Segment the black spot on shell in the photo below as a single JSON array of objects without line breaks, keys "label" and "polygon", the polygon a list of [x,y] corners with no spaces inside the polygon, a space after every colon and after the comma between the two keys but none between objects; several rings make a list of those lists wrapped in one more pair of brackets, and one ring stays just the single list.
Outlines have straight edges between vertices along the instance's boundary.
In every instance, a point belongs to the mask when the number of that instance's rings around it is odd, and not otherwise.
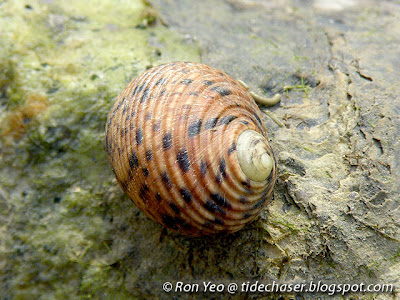
[{"label": "black spot on shell", "polygon": [[247,201],[245,197],[243,196],[241,196],[240,199],[240,203],[244,204],[248,202]]},{"label": "black spot on shell", "polygon": [[215,227],[214,224],[213,224],[209,221],[206,222],[201,225],[205,228],[214,228]]},{"label": "black spot on shell", "polygon": [[218,118],[213,118],[208,120],[207,120],[204,125],[204,128],[207,129],[211,129],[215,127],[218,121]]},{"label": "black spot on shell", "polygon": [[203,176],[204,176],[207,170],[208,166],[208,164],[202,160],[201,159],[200,166],[200,171]]},{"label": "black spot on shell", "polygon": [[268,198],[271,193],[271,189],[267,187],[262,193],[261,196],[263,198]]},{"label": "black spot on shell", "polygon": [[129,164],[131,169],[136,169],[134,168],[138,167],[139,163],[138,158],[136,154],[137,153],[132,153],[129,158]]},{"label": "black spot on shell", "polygon": [[219,170],[221,174],[225,179],[227,175],[226,172],[226,164],[225,159],[222,158],[220,161],[219,168]]},{"label": "black spot on shell", "polygon": [[229,115],[230,116],[226,116],[221,118],[220,119],[218,123],[218,125],[226,125],[233,121],[233,120],[237,118],[237,116]]},{"label": "black spot on shell", "polygon": [[136,132],[136,139],[137,145],[140,145],[142,143],[143,137],[143,132],[141,128],[138,128]]},{"label": "black spot on shell", "polygon": [[263,206],[267,199],[265,196],[264,198],[263,198],[259,201],[253,206],[253,209],[255,209],[259,208]]},{"label": "black spot on shell", "polygon": [[224,221],[221,219],[216,217],[213,221],[212,219],[212,223],[220,225],[224,225]]},{"label": "black spot on shell", "polygon": [[236,145],[234,142],[228,150],[228,155],[229,155],[235,151],[236,149]]},{"label": "black spot on shell", "polygon": [[239,122],[244,123],[242,124],[247,125],[250,123],[247,121],[243,120]]},{"label": "black spot on shell", "polygon": [[128,177],[129,181],[132,181],[133,177],[133,173],[131,169],[129,169],[128,173]]},{"label": "black spot on shell", "polygon": [[241,183],[244,187],[249,188],[250,188],[250,180],[246,180],[248,181],[242,181]]},{"label": "black spot on shell", "polygon": [[171,133],[166,133],[163,137],[163,148],[166,150],[170,148],[171,148],[172,144],[172,137]]},{"label": "black spot on shell", "polygon": [[216,92],[220,94],[222,96],[226,96],[231,94],[231,91],[228,89],[223,87],[217,86],[215,88],[214,86],[211,90]]},{"label": "black spot on shell", "polygon": [[156,82],[155,86],[156,85],[164,84],[166,81],[166,79],[165,78],[161,78]]},{"label": "black spot on shell", "polygon": [[162,96],[166,94],[166,90],[162,90],[160,93],[160,96]]},{"label": "black spot on shell", "polygon": [[180,83],[180,84],[189,85],[194,81],[191,79],[183,79]]},{"label": "black spot on shell", "polygon": [[267,178],[267,181],[271,181],[273,176],[273,172],[271,170],[271,172]]},{"label": "black spot on shell", "polygon": [[203,84],[207,86],[211,86],[214,82],[212,81],[206,80],[202,82],[204,83]]},{"label": "black spot on shell", "polygon": [[166,171],[162,173],[161,176],[162,181],[165,185],[167,188],[171,188],[172,187],[172,183]]},{"label": "black spot on shell", "polygon": [[177,157],[177,161],[179,166],[183,173],[186,173],[190,168],[190,162],[188,157],[187,150],[186,149],[182,149],[178,152]]},{"label": "black spot on shell", "polygon": [[197,121],[193,121],[188,127],[188,138],[193,137],[200,133],[202,122],[201,120],[195,120]]},{"label": "black spot on shell", "polygon": [[169,215],[162,214],[162,223],[167,227],[176,230],[178,230],[177,224],[178,222],[176,220],[177,218],[172,217]]},{"label": "black spot on shell", "polygon": [[153,156],[152,153],[151,149],[150,151],[149,149],[147,152],[146,150],[145,156],[146,154],[146,159],[147,161],[151,161]]},{"label": "black spot on shell", "polygon": [[145,199],[146,197],[147,192],[149,191],[149,186],[148,188],[147,184],[143,184],[145,185],[142,185],[139,191],[139,196],[141,199]]},{"label": "black spot on shell", "polygon": [[230,208],[231,206],[223,196],[217,193],[215,193],[210,195],[211,199],[219,206],[222,207],[226,207]]},{"label": "black spot on shell", "polygon": [[134,89],[132,93],[132,96],[136,95],[137,91],[138,93],[139,86],[137,85]]},{"label": "black spot on shell", "polygon": [[161,202],[162,198],[160,194],[157,192],[155,196],[156,201]]},{"label": "black spot on shell", "polygon": [[262,121],[261,120],[257,114],[254,114],[255,117],[257,121],[260,125],[262,125]]},{"label": "black spot on shell", "polygon": [[190,203],[192,200],[192,196],[190,192],[187,188],[182,188],[181,190],[180,188],[180,193],[186,203]]},{"label": "black spot on shell", "polygon": [[173,217],[164,214],[163,216],[162,214],[162,222],[164,223],[166,227],[179,231],[180,227],[181,228],[187,231],[191,229],[192,229],[192,227],[179,217]]},{"label": "black spot on shell", "polygon": [[113,119],[116,113],[120,107],[120,104],[118,104],[116,108],[115,107],[112,113],[111,119]]},{"label": "black spot on shell", "polygon": [[172,202],[170,202],[168,203],[172,210],[177,214],[181,213],[180,212],[180,210],[178,206]]},{"label": "black spot on shell", "polygon": [[140,98],[140,103],[146,102],[149,97],[150,91],[148,88],[144,90],[143,93],[141,100]]},{"label": "black spot on shell", "polygon": [[132,96],[133,96],[142,91],[145,86],[145,84],[141,85],[140,86],[138,85],[136,86],[132,94]]},{"label": "black spot on shell", "polygon": [[117,110],[119,110],[122,105],[125,101],[126,97],[123,97],[120,102],[119,101],[116,109]]},{"label": "black spot on shell", "polygon": [[222,175],[218,174],[215,176],[215,180],[217,184],[220,184],[222,180],[221,176]]},{"label": "black spot on shell", "polygon": [[242,217],[244,219],[246,219],[250,217],[252,215],[249,213],[244,213]]},{"label": "black spot on shell", "polygon": [[254,194],[254,191],[252,189],[246,188],[245,187],[245,191],[249,194]]},{"label": "black spot on shell", "polygon": [[127,110],[127,105],[124,105],[123,111],[122,114],[125,114]]},{"label": "black spot on shell", "polygon": [[211,212],[213,212],[217,210],[218,208],[216,204],[209,200],[207,200],[207,202],[202,206],[206,207],[204,208]]},{"label": "black spot on shell", "polygon": [[149,170],[146,168],[142,168],[143,175],[146,177],[150,176],[149,175]]},{"label": "black spot on shell", "polygon": [[207,200],[207,202],[203,204],[204,208],[211,212],[215,212],[216,211],[223,215],[227,214],[226,213],[223,209],[214,203],[210,200]]},{"label": "black spot on shell", "polygon": [[161,127],[160,122],[158,122],[153,125],[153,130],[154,132],[158,132],[160,129],[160,125]]},{"label": "black spot on shell", "polygon": [[120,180],[117,176],[117,178],[120,183],[123,190],[126,191],[128,188],[128,182],[123,180]]}]

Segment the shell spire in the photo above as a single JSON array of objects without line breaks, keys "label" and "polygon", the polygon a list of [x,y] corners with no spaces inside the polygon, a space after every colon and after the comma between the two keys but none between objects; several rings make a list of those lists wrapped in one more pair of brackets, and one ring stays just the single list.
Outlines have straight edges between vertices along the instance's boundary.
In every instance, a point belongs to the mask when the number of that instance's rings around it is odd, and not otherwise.
[{"label": "shell spire", "polygon": [[270,154],[268,145],[265,137],[257,132],[253,130],[247,130],[239,135],[237,142],[237,155],[240,166],[245,175],[253,181],[262,182],[268,178],[272,171],[274,162]]}]

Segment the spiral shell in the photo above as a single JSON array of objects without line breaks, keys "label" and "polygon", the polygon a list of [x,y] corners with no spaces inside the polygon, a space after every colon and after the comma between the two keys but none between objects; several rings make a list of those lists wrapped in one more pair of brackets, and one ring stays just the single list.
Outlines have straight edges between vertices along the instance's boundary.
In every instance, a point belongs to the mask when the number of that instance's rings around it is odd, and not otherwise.
[{"label": "spiral shell", "polygon": [[[187,235],[196,236],[235,232],[254,219],[269,200],[276,180],[276,165],[263,122],[261,112],[249,93],[242,85],[221,71],[205,65],[196,63],[176,62],[152,68],[137,77],[121,92],[109,114],[106,126],[106,145],[111,166],[120,185],[125,192],[143,212],[156,221],[171,229]],[[240,166],[237,142],[243,132],[255,132],[256,138],[240,152],[245,154],[256,148],[249,161],[267,163],[270,158],[269,172],[259,178],[249,178]],[[260,151],[264,151],[259,158],[254,158]]]}]

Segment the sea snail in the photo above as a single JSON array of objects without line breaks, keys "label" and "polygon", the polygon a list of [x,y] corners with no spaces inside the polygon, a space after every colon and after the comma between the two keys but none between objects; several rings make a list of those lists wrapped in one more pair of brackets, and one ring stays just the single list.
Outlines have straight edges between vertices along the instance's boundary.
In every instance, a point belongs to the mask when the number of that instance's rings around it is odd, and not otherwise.
[{"label": "sea snail", "polygon": [[199,236],[235,232],[254,219],[260,211],[269,201],[276,178],[276,164],[263,121],[261,112],[246,88],[223,72],[203,64],[184,62],[175,62],[158,66],[148,70],[131,81],[119,95],[108,116],[106,127],[106,146],[111,166],[117,180],[124,191],[144,213],[154,220],[168,228],[186,235]]}]

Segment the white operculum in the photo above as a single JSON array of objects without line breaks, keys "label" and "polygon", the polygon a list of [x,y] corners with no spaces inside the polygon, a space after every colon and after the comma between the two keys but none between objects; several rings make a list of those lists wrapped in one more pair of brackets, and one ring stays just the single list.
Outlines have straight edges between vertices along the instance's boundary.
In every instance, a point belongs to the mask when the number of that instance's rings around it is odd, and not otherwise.
[{"label": "white operculum", "polygon": [[240,134],[237,140],[236,146],[237,152],[237,157],[241,168],[244,174],[253,181],[262,182],[267,179],[271,172],[274,164],[272,157],[269,154],[267,150],[267,141],[265,137],[259,133],[253,130],[246,130]]}]

